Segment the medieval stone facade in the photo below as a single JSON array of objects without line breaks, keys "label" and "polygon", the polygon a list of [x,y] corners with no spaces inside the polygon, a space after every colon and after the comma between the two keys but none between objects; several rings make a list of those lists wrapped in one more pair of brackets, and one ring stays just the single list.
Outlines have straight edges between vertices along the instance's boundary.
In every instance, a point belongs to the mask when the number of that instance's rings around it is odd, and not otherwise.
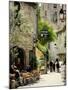
[{"label": "medieval stone facade", "polygon": [[[59,60],[65,60],[66,50],[65,43],[66,45],[66,27],[65,29],[66,25],[66,5],[62,4],[53,4],[49,3],[51,4],[41,4],[40,11],[41,18],[49,23],[53,28],[57,35],[57,40],[56,38],[55,42],[53,42],[49,43],[49,54],[50,60],[56,60],[57,57]],[[63,9],[64,13],[63,12],[64,16],[63,20],[60,20],[60,10]]]},{"label": "medieval stone facade", "polygon": [[36,15],[36,4],[35,3],[17,2],[10,1],[9,4],[9,26],[10,24],[9,31],[9,40],[10,48],[16,46],[20,47],[21,48],[25,51],[26,61],[25,59],[25,64],[28,65],[29,63],[29,51],[33,49],[33,43],[34,45],[33,41],[33,37],[36,36],[36,31],[37,27],[36,20],[37,20]]}]

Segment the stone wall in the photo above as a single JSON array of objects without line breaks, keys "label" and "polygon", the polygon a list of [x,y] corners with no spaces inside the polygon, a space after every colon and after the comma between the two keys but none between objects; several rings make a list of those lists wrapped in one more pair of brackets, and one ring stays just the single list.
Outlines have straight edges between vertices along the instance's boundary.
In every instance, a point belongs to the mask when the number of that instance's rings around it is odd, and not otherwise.
[{"label": "stone wall", "polygon": [[[56,40],[53,42],[48,43],[50,44],[49,53],[50,60],[57,60],[55,59],[59,57],[58,54],[60,53],[61,54],[66,53],[64,45],[65,41],[66,32],[66,28],[65,30],[64,28],[66,24],[66,22],[64,19],[63,23],[60,19],[60,13],[59,13],[62,7],[62,4],[51,4],[45,3],[47,4],[41,4],[40,11],[41,13],[40,14],[42,19],[46,21],[52,26],[54,30],[57,34],[57,40]],[[63,8],[63,10],[66,10],[66,6],[64,3]],[[56,11],[56,15],[54,15],[55,13]],[[54,21],[55,20],[57,21]]]},{"label": "stone wall", "polygon": [[9,4],[9,41],[10,47],[16,46],[20,47],[24,49],[26,54],[26,64],[29,64],[29,50],[32,50],[33,46],[33,35],[36,35],[36,29],[37,25],[36,20],[36,9],[29,4],[31,3],[19,2],[14,2],[10,1]]}]

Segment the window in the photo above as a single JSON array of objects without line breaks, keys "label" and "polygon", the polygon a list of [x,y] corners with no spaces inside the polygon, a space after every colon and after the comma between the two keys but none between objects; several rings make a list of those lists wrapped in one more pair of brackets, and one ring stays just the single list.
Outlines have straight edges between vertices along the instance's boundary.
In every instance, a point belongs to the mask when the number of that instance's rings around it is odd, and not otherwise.
[{"label": "window", "polygon": [[53,4],[55,5],[52,7],[57,8],[57,4]]},{"label": "window", "polygon": [[53,17],[53,22],[56,23],[57,23],[57,12],[54,12]]},{"label": "window", "polygon": [[45,11],[45,16],[47,16],[47,11]]}]

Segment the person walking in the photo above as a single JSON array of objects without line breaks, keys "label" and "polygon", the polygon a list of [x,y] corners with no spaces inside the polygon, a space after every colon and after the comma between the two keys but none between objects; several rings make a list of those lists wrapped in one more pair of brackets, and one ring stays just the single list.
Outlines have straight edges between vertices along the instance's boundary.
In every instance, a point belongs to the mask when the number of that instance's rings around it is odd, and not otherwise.
[{"label": "person walking", "polygon": [[55,73],[55,61],[53,64],[53,70]]},{"label": "person walking", "polygon": [[50,63],[50,72],[52,72],[53,64],[51,60]]},{"label": "person walking", "polygon": [[60,64],[59,66],[59,61],[60,60],[56,59],[56,66],[57,72],[59,72]]}]

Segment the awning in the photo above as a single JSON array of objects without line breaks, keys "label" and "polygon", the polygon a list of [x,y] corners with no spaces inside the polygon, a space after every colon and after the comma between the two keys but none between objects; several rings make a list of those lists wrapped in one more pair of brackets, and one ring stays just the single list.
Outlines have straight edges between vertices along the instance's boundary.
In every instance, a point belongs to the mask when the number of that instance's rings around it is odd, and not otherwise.
[{"label": "awning", "polygon": [[66,53],[60,53],[56,54],[60,56],[61,55],[66,55]]}]

